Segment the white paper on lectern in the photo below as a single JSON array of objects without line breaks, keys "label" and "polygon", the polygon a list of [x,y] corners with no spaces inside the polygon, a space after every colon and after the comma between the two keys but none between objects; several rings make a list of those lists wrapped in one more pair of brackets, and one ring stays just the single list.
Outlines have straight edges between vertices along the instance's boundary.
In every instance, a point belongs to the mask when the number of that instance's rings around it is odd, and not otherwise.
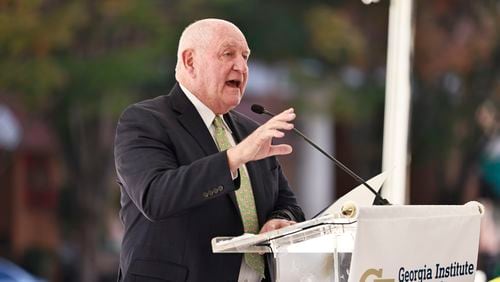
[{"label": "white paper on lectern", "polygon": [[372,281],[384,279],[398,281],[454,281],[474,281],[474,273],[476,268],[478,249],[481,209],[480,204],[469,203],[462,206],[383,206],[363,207],[359,210],[357,231],[355,242],[355,250],[353,254],[349,279],[350,282],[363,280]]},{"label": "white paper on lectern", "polygon": [[[333,203],[332,205],[318,215],[319,216],[323,216],[328,214],[337,215],[341,213],[341,209],[345,202],[352,202],[358,207],[367,206],[371,206],[376,196],[365,186],[362,184],[356,187]],[[387,175],[386,171],[379,174],[366,181],[375,191],[378,191],[386,179]]]}]

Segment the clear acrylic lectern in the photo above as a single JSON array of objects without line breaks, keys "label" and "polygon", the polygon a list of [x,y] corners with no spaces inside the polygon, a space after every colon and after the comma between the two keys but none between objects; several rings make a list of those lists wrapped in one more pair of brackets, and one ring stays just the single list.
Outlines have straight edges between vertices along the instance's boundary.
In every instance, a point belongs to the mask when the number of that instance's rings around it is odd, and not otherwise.
[{"label": "clear acrylic lectern", "polygon": [[336,218],[328,214],[314,219],[281,229],[257,235],[251,234],[246,234],[236,237],[217,237],[212,240],[212,248],[215,253],[272,253],[275,259],[275,269],[276,281],[343,281],[347,282],[352,253],[354,246],[356,227],[356,222],[348,218]]}]

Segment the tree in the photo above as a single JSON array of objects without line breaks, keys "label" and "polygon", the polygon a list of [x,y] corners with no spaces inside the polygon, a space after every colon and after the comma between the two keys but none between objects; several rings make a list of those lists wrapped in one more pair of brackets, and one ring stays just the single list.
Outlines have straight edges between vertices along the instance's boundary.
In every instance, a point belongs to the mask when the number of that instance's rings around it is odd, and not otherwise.
[{"label": "tree", "polygon": [[77,236],[82,260],[80,270],[82,281],[97,281],[96,253],[98,249],[107,213],[112,197],[117,189],[116,184],[111,181],[114,177],[112,161],[112,143],[117,116],[126,105],[138,98],[141,91],[163,89],[168,73],[165,68],[173,64],[165,59],[165,54],[176,45],[170,39],[175,37],[161,12],[163,8],[157,1],[89,1],[80,0],[76,1],[0,1],[0,56],[2,60],[0,67],[0,93],[17,96],[35,115],[56,127],[62,141],[66,167],[66,191],[70,195],[67,199],[74,202],[73,211],[63,210],[63,216],[66,220],[67,231]]}]

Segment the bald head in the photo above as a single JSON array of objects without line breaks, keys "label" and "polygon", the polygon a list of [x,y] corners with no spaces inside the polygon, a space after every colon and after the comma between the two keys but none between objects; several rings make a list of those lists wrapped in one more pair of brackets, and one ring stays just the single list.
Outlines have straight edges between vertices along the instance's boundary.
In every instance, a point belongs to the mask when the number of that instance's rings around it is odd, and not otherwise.
[{"label": "bald head", "polygon": [[239,33],[244,39],[244,36],[237,26],[230,22],[225,20],[212,18],[199,20],[187,26],[181,35],[178,46],[177,54],[176,75],[176,79],[180,82],[185,79],[182,77],[185,75],[182,66],[182,59],[183,53],[187,50],[199,50],[203,51],[210,47],[211,43],[222,34],[228,30]]}]

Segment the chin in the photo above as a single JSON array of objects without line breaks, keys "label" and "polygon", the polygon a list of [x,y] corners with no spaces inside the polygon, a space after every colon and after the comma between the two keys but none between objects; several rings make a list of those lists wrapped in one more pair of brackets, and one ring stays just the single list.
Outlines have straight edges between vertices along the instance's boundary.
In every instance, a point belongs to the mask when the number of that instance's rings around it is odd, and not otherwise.
[{"label": "chin", "polygon": [[224,103],[225,109],[226,107],[226,112],[227,112],[233,109],[239,105],[241,101],[241,99],[239,96],[238,98],[234,97],[234,99],[225,99]]},{"label": "chin", "polygon": [[231,101],[228,103],[227,104],[227,105],[229,109],[230,110],[234,109],[236,107],[240,104],[241,100],[240,98],[239,100],[235,101]]}]

